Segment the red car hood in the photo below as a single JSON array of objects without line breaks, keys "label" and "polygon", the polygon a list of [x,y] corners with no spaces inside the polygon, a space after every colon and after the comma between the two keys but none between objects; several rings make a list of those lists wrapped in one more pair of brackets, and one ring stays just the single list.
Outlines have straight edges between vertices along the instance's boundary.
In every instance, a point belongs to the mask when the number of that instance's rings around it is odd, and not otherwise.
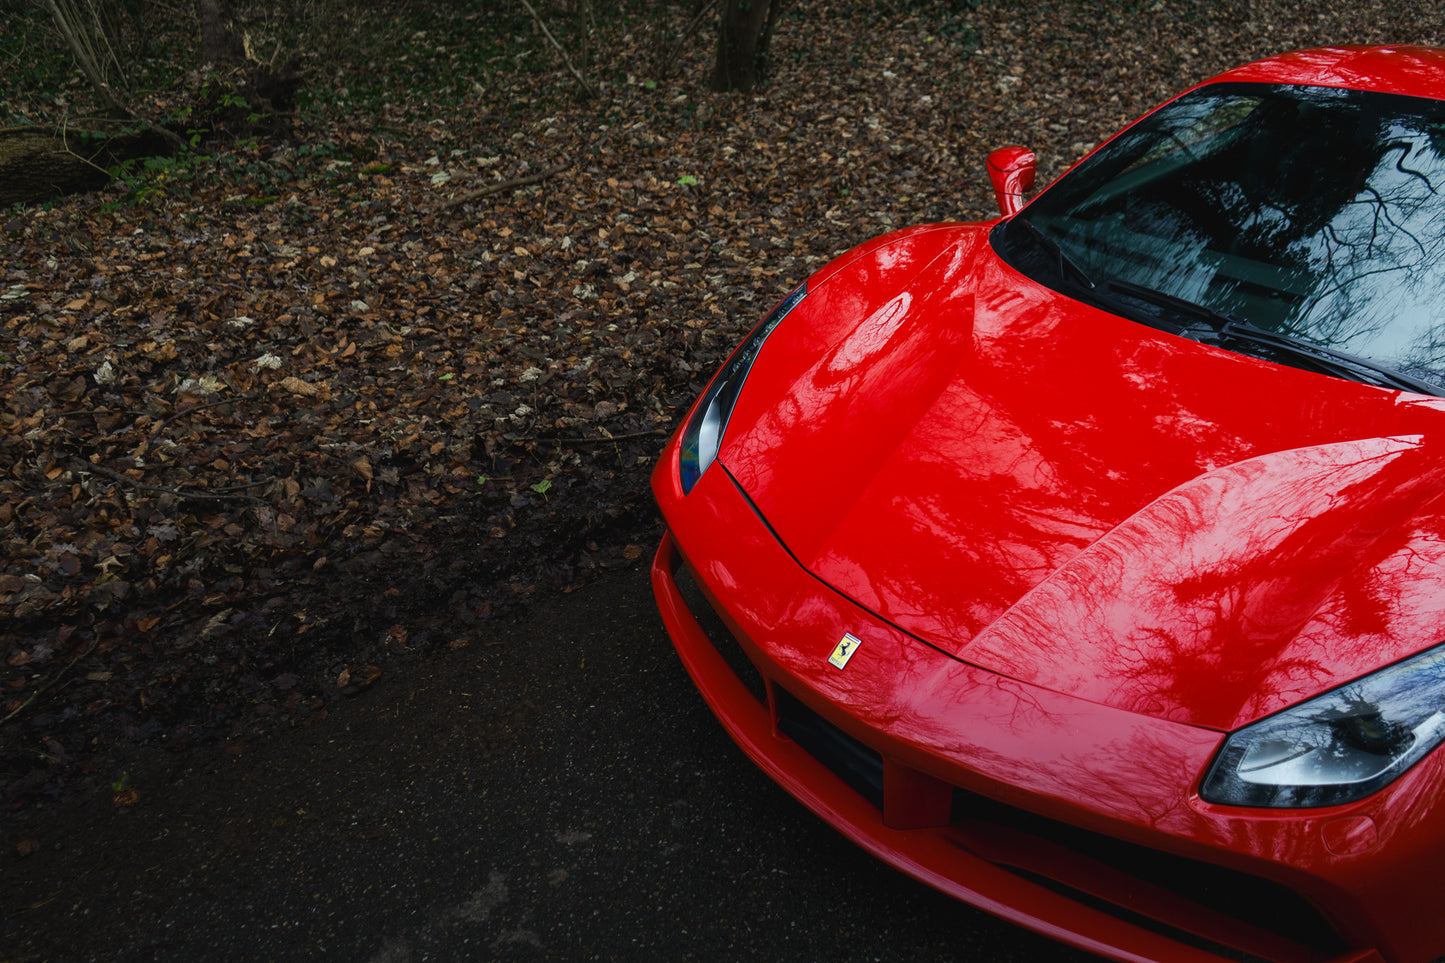
[{"label": "red car hood", "polygon": [[1027,280],[994,258],[980,226],[911,233],[835,266],[769,339],[735,411],[720,458],[789,550],[820,579],[920,639],[983,668],[1100,703],[1212,728],[1231,729],[1433,644],[1445,636],[1445,403],[1279,366],[1178,338],[1079,304]]}]

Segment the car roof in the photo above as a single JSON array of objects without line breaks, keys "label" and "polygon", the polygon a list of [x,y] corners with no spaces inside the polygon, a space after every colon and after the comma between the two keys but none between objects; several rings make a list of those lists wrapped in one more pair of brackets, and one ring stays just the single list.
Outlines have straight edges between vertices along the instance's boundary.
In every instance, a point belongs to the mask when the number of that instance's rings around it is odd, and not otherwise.
[{"label": "car roof", "polygon": [[1306,49],[1265,58],[1228,71],[1214,78],[1212,82],[1233,81],[1305,84],[1350,88],[1445,99],[1445,48],[1411,45],[1387,46],[1341,46]]}]

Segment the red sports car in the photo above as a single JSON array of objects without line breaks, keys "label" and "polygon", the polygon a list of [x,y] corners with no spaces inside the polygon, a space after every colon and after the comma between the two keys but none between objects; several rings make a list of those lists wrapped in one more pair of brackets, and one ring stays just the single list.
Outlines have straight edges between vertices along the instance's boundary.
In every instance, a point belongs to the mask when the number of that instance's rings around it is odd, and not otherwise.
[{"label": "red sports car", "polygon": [[993,222],[920,226],[875,239],[841,256],[786,297],[730,357],[667,446],[652,481],[667,527],[652,573],[667,630],[700,691],[735,740],[781,785],[848,837],[899,869],[966,902],[1076,946],[1121,960],[1428,961],[1445,954],[1445,267],[1445,50],[1341,47],[1284,54],[1230,71],[1177,97],[1127,128],[1026,204],[1033,156],[1019,147],[994,152],[988,166],[1005,216]]}]

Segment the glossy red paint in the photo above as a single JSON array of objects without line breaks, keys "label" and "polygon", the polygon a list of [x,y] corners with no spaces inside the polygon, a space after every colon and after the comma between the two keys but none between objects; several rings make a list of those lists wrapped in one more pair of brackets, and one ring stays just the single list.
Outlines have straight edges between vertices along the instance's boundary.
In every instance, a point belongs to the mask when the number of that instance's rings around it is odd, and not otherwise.
[{"label": "glossy red paint", "polygon": [[[1445,403],[1287,368],[1158,332],[1060,298],[997,262],[978,227],[964,226],[940,254],[936,231],[919,257],[908,237],[855,261],[802,302],[754,368],[720,456],[789,550],[826,583],[930,644],[993,671],[1114,706],[1228,730],[1433,644],[1445,601],[1430,585],[1445,576],[1442,451]],[[1193,597],[1182,601],[1174,586],[1189,585]],[[1079,609],[1108,598],[1108,611]]]},{"label": "glossy red paint", "polygon": [[1407,45],[1386,46],[1341,46],[1298,51],[1269,58],[1236,68],[1219,76],[1214,80],[1283,83],[1380,90],[1385,92],[1445,99],[1445,51],[1439,48]]},{"label": "glossy red paint", "polygon": [[1027,193],[1033,188],[1036,174],[1036,157],[1033,151],[1021,146],[1010,146],[996,149],[988,154],[986,161],[988,173],[995,193],[996,201],[1003,215],[1009,216],[1020,210],[1025,202]]},{"label": "glossy red paint", "polygon": [[[1434,911],[1436,866],[1445,853],[1445,754],[1437,750],[1382,790],[1351,805],[1294,811],[1213,806],[1197,796],[1205,771],[1227,732],[1440,642],[1445,592],[1445,401],[1275,365],[1157,331],[1068,299],[1015,272],[992,254],[985,225],[929,225],[871,240],[823,269],[759,355],[729,421],[717,461],[686,496],[679,485],[679,437],[669,442],[652,480],[668,529],[652,572],[663,620],[698,688],[736,741],[774,778],[851,839],[920,880],[1013,921],[1117,960],[1215,960],[1236,949],[1264,959],[1423,962],[1445,953],[1445,919]],[[1445,53],[1419,48],[1334,48],[1287,55],[1230,72],[1222,79],[1356,86],[1445,97]],[[876,754],[882,782],[872,803],[783,731],[802,719]],[[1221,870],[1246,893],[1261,880],[1286,903],[1297,895],[1324,919],[1295,930],[1256,913],[1184,885]],[[678,584],[692,579],[732,636],[710,639]],[[718,650],[736,643],[766,686],[760,703]],[[844,671],[827,660],[846,632],[860,641]]]}]

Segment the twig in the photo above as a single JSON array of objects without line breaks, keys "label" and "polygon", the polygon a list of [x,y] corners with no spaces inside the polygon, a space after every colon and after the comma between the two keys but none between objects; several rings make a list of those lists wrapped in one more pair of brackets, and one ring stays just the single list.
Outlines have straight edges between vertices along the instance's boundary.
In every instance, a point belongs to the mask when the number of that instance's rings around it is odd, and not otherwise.
[{"label": "twig", "polygon": [[42,694],[51,688],[81,659],[93,652],[97,647],[99,640],[97,639],[91,643],[87,649],[77,655],[62,669],[42,686],[36,690],[22,703],[2,718],[0,718],[0,725],[4,724],[22,712]]},{"label": "twig", "polygon": [[[103,145],[87,158],[71,148],[69,135],[70,123],[67,119],[62,121],[58,129],[59,139],[65,153],[86,164],[107,177],[111,177],[110,171],[94,162],[93,158],[110,151],[110,144]],[[176,153],[185,150],[186,146],[176,133],[164,128],[146,122],[134,133],[156,134]],[[133,127],[139,122],[132,119],[127,119],[123,122]],[[119,156],[112,151],[108,155],[111,159],[120,160]],[[56,132],[53,127],[51,131],[52,138]],[[138,151],[137,156],[148,156]]]},{"label": "twig", "polygon": [[233,404],[253,398],[255,393],[248,392],[216,401],[201,403],[179,410],[174,410],[169,414],[155,421],[149,437],[153,439],[157,437],[162,427],[170,421],[199,410]]},{"label": "twig", "polygon": [[[174,411],[153,421],[152,439],[166,423],[179,417],[203,409],[233,404],[249,399],[255,395],[248,392],[217,401],[197,404],[186,408]],[[84,416],[96,416],[110,414],[130,415],[133,419],[143,415],[153,415],[152,412],[141,409],[123,409],[117,410],[107,409],[87,408],[51,413],[47,409],[47,415],[60,419]]]},{"label": "twig", "polygon": [[658,428],[627,433],[592,438],[588,437],[564,437],[551,439],[559,443],[575,444],[598,443],[603,443],[669,434],[672,429]]},{"label": "twig", "polygon": [[659,75],[664,79],[670,77],[674,66],[684,45],[703,20],[713,9],[717,4],[718,0],[706,0],[698,8],[696,13],[691,20],[679,35],[663,59],[658,62]]},{"label": "twig", "polygon": [[486,186],[455,197],[443,204],[440,209],[445,211],[488,195],[513,188],[525,186],[536,183],[569,169],[573,165],[569,162],[537,173]]},{"label": "twig", "polygon": [[129,117],[133,114],[120,100],[115,91],[107,81],[95,57],[94,49],[84,31],[76,25],[74,11],[69,8],[62,10],[56,0],[43,0],[42,6],[51,16],[57,30],[65,41],[82,72],[105,104],[121,115]]},{"label": "twig", "polygon": [[550,32],[529,0],[521,0],[521,1],[543,33],[560,54],[569,70],[577,80],[588,97],[594,98],[598,96],[596,91],[587,81],[574,65],[565,50]]},{"label": "twig", "polygon": [[[75,463],[78,470],[97,474],[129,485],[139,490],[161,494],[167,494],[184,500],[213,501],[243,501],[258,504],[264,504],[263,500],[254,496],[234,493],[234,488],[211,492],[181,489],[147,484],[105,467],[93,464],[76,458]],[[257,487],[264,483],[258,482],[236,487]]]},{"label": "twig", "polygon": [[111,177],[107,169],[95,163],[92,158],[85,157],[71,148],[70,144],[68,120],[62,120],[59,130],[59,140],[66,154],[74,157],[106,177]]}]

